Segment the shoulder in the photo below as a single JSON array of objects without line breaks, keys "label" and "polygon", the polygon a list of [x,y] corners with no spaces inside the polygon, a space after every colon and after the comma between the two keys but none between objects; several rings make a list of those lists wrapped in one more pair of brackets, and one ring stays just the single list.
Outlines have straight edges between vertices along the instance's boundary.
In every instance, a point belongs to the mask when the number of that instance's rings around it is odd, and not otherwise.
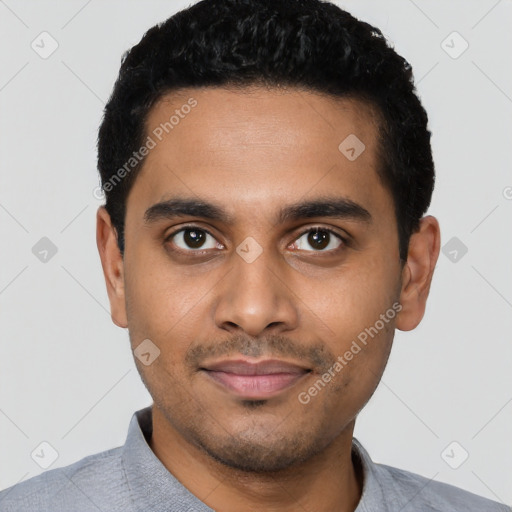
[{"label": "shoulder", "polygon": [[409,511],[442,512],[448,511],[467,512],[511,512],[512,508],[503,504],[487,499],[455,486],[424,477],[418,474],[383,464],[375,464],[374,468],[378,481],[394,488],[394,493],[400,500],[403,512]]},{"label": "shoulder", "polygon": [[88,456],[74,463],[64,467],[48,470],[36,476],[8,488],[0,492],[0,508],[1,512],[36,511],[65,512],[98,509],[118,510],[116,507],[108,508],[112,501],[112,496],[120,496],[126,483],[121,456],[123,447],[119,447]]}]

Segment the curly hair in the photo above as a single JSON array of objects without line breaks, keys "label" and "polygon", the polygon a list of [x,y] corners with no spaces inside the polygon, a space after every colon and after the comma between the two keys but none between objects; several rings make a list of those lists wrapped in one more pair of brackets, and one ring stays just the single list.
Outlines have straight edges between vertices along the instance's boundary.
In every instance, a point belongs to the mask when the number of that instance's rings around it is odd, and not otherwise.
[{"label": "curly hair", "polygon": [[127,196],[143,164],[144,158],[114,187],[105,185],[142,144],[145,138],[145,123],[152,106],[165,94],[184,88],[216,86],[290,86],[338,97],[358,98],[374,107],[378,113],[379,157],[378,175],[393,197],[399,240],[399,253],[403,264],[407,258],[410,236],[418,229],[420,220],[430,204],[435,178],[427,115],[417,95],[410,64],[394,51],[379,29],[359,20],[330,2],[319,0],[202,0],[149,29],[139,43],[123,54],[119,75],[105,109],[98,136],[98,168],[106,200],[105,206],[116,232],[120,253],[124,254],[124,225]]}]

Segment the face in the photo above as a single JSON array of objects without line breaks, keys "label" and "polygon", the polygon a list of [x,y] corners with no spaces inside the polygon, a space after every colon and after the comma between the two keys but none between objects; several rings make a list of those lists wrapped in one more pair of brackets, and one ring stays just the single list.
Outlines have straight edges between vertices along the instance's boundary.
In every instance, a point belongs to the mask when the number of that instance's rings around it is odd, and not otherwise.
[{"label": "face", "polygon": [[432,262],[403,269],[399,259],[397,226],[391,194],[378,178],[377,129],[370,107],[352,99],[336,99],[298,90],[205,88],[184,90],[167,96],[154,106],[147,121],[147,133],[154,143],[127,199],[124,260],[120,257],[104,210],[101,214],[104,235],[102,257],[115,323],[129,329],[132,348],[146,347],[146,364],[135,358],[140,374],[169,430],[225,465],[249,471],[276,471],[316,456],[343,432],[352,429],[355,417],[374,392],[388,359],[395,327],[410,328],[421,319],[419,292],[424,282],[413,281],[417,268],[433,268]]}]

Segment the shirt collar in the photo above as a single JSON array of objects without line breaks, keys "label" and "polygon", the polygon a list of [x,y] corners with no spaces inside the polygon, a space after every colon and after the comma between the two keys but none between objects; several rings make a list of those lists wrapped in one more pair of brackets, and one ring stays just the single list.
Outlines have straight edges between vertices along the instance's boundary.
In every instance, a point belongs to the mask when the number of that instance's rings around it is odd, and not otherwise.
[{"label": "shirt collar", "polygon": [[380,479],[378,473],[378,466],[372,460],[369,454],[359,441],[353,436],[352,443],[352,457],[357,460],[362,469],[363,481],[362,491],[360,500],[355,512],[392,512],[386,505],[387,500],[385,496],[389,494],[389,488],[387,494],[380,483]]},{"label": "shirt collar", "polygon": [[[123,448],[122,457],[123,464],[131,494],[131,499],[135,510],[139,512],[150,510],[165,510],[169,512],[183,512],[193,510],[197,512],[215,512],[205,504],[183,486],[165,467],[152,451],[148,443],[152,432],[152,405],[134,413],[131,419],[125,444]],[[352,456],[358,460],[362,468],[363,480],[362,496],[355,512],[386,512],[384,491],[379,484],[376,466],[363,446],[357,439],[353,437],[352,446]]]},{"label": "shirt collar", "polygon": [[149,510],[157,511],[164,510],[170,512],[189,512],[193,510],[199,512],[214,512],[181,484],[165,467],[152,451],[148,443],[152,432],[152,408],[149,406],[134,413],[130,422],[126,442],[123,448],[122,461],[130,489],[132,502],[136,511],[141,512]]}]

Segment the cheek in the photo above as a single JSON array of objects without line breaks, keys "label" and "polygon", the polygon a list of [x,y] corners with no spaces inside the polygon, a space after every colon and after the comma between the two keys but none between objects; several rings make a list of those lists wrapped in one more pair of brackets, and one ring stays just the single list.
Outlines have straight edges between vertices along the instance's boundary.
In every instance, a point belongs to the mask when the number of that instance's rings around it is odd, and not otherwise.
[{"label": "cheek", "polygon": [[171,388],[179,385],[180,379],[185,379],[183,361],[190,346],[202,341],[212,328],[208,306],[209,302],[209,292],[218,279],[210,278],[215,274],[192,277],[179,270],[165,265],[158,267],[142,261],[136,265],[138,272],[127,272],[126,284],[128,326],[133,350],[145,339],[151,340],[160,350],[157,364],[149,366],[139,365],[139,372],[144,375],[152,388]]},{"label": "cheek", "polygon": [[136,246],[138,250],[130,252],[130,259],[127,258],[125,279],[129,322],[152,330],[154,335],[163,335],[174,325],[181,321],[199,302],[204,292],[196,281],[185,275],[184,270],[174,265],[168,260],[164,249],[151,246],[147,243]]},{"label": "cheek", "polygon": [[392,305],[397,306],[398,294],[399,290],[396,285],[396,270],[383,260],[374,259],[373,264],[360,260],[360,264],[341,268],[321,287],[311,285],[303,288],[300,295],[308,307],[314,314],[314,320],[322,334],[323,340],[340,364],[333,371],[336,376],[330,384],[334,400],[338,400],[349,389],[347,400],[355,403],[374,392],[387,361],[393,340],[396,312]]},{"label": "cheek", "polygon": [[328,335],[346,340],[356,336],[366,328],[372,326],[392,305],[397,299],[399,290],[396,284],[395,269],[388,268],[384,265],[371,265],[361,262],[360,264],[341,267],[320,285],[310,282],[305,286],[301,286],[300,296],[304,302],[315,314],[320,326],[323,324]]}]

